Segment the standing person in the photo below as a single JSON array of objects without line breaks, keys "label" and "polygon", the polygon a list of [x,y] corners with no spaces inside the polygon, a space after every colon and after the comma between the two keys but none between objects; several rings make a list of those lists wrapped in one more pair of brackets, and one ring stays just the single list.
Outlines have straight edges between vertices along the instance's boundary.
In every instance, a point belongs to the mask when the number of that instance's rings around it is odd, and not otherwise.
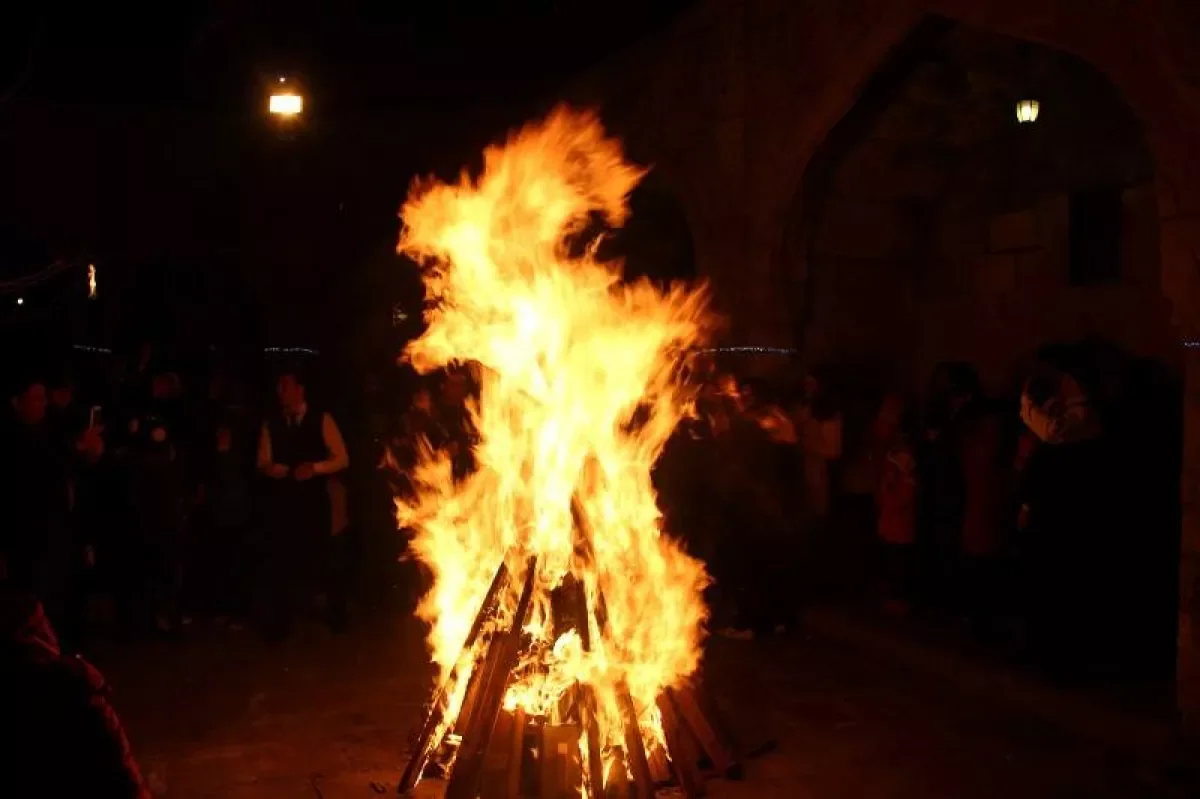
[{"label": "standing person", "polygon": [[132,582],[121,600],[126,621],[140,627],[141,617],[149,610],[159,633],[177,634],[184,623],[181,601],[183,583],[183,553],[187,502],[185,455],[181,439],[180,381],[175,374],[160,366],[152,371],[149,397],[130,421],[129,472],[130,504],[134,522],[126,566],[130,572],[127,576]]},{"label": "standing person", "polygon": [[[290,634],[295,605],[318,568],[328,575],[330,570],[321,567],[328,562],[336,544],[327,483],[328,477],[348,469],[349,459],[340,430],[330,414],[309,406],[305,381],[295,369],[281,373],[275,386],[280,408],[262,425],[257,460],[259,470],[269,479],[266,527],[266,566],[268,582],[266,633],[269,639],[281,640]],[[335,578],[327,583],[331,627],[338,631],[346,625],[345,588]]]},{"label": "standing person", "polygon": [[1006,529],[1007,513],[1013,478],[1003,455],[1001,420],[991,404],[979,397],[963,413],[959,443],[965,490],[960,555],[956,577],[958,593],[967,621],[978,634],[989,637],[996,634],[1001,609],[999,604],[1002,568],[1002,554],[1009,543]]},{"label": "standing person", "polygon": [[831,375],[827,369],[817,367],[804,378],[803,395],[793,414],[802,455],[803,482],[808,514],[819,523],[829,516],[832,502],[831,488],[834,483],[830,473],[842,456],[843,444],[843,422],[833,391]]},{"label": "standing person", "polygon": [[1026,543],[1024,561],[1029,598],[1027,616],[1034,653],[1056,679],[1086,678],[1104,665],[1113,636],[1111,626],[1117,612],[1119,576],[1107,567],[1119,562],[1121,532],[1131,528],[1120,523],[1128,496],[1118,461],[1088,395],[1074,376],[1070,352],[1053,351],[1045,354],[1026,383],[1021,400],[1021,420],[1040,441],[1027,466],[1022,487],[1021,534]]},{"label": "standing person", "polygon": [[[73,650],[82,631],[82,606],[76,593],[79,575],[85,564],[84,547],[76,540],[69,522],[70,500],[68,461],[70,453],[61,451],[46,425],[48,399],[45,385],[39,378],[28,376],[17,382],[11,397],[12,416],[5,430],[2,449],[5,465],[4,495],[0,500],[6,518],[0,533],[0,560],[15,589],[26,592],[41,601],[64,635],[64,645]],[[81,434],[74,444],[79,453],[98,458],[104,448],[97,429]]]},{"label": "standing person", "polygon": [[953,362],[939,365],[934,372],[927,395],[923,433],[918,456],[921,475],[917,542],[922,599],[941,610],[953,610],[956,600],[956,578],[962,545],[962,533],[967,501],[967,488],[962,456],[961,438],[965,411],[976,401],[979,394],[979,380],[976,372],[968,363]]}]

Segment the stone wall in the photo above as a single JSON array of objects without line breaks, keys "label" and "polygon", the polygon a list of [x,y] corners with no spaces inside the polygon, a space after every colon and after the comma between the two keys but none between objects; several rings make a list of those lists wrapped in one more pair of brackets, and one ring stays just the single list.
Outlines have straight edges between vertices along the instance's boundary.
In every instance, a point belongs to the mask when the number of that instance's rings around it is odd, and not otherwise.
[{"label": "stone wall", "polygon": [[[669,33],[604,66],[565,94],[568,100],[600,105],[613,131],[627,140],[632,156],[655,165],[684,201],[694,234],[698,270],[714,283],[720,307],[731,319],[729,337],[741,343],[776,344],[792,342],[797,310],[806,306],[807,253],[789,242],[792,234],[806,237],[800,188],[810,161],[831,129],[854,104],[861,86],[929,12],[989,30],[1041,43],[1080,56],[1109,77],[1142,123],[1155,161],[1155,198],[1161,222],[1161,288],[1171,307],[1171,322],[1183,337],[1200,337],[1200,155],[1200,48],[1196,39],[1200,8],[1186,0],[1150,0],[1140,3],[1086,0],[834,0],[800,3],[783,0],[711,0],[686,17]],[[1200,505],[1196,504],[1200,482],[1200,349],[1187,351],[1188,400],[1184,484],[1185,515],[1179,675],[1181,707],[1200,721],[1200,619],[1200,591]],[[1004,258],[989,266],[1002,286],[1008,278]]]}]

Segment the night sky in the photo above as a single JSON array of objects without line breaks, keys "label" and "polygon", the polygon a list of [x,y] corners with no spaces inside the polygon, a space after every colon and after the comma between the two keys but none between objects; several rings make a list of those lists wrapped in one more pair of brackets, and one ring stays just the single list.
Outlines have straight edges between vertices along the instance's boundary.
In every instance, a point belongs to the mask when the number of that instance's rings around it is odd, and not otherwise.
[{"label": "night sky", "polygon": [[[488,141],[524,119],[571,77],[670,22],[689,2],[440,2],[250,3],[216,0],[153,4],[26,4],[0,12],[0,130],[5,180],[0,192],[0,279],[27,274],[58,258],[95,260],[101,270],[106,308],[103,319],[74,324],[73,333],[110,344],[150,335],[185,346],[253,340],[273,344],[319,344],[371,333],[363,317],[383,317],[388,297],[412,301],[412,278],[391,253],[398,229],[396,214],[413,174],[451,173]],[[266,85],[282,73],[303,82],[307,100],[303,130],[288,139],[262,114]]]}]

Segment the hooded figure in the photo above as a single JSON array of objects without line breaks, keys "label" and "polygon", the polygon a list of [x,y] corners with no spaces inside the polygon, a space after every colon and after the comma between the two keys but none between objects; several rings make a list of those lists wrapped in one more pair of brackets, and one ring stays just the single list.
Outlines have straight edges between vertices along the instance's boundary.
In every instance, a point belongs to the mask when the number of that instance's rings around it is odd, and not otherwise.
[{"label": "hooded figure", "polygon": [[4,712],[0,714],[0,725],[5,728],[4,762],[0,767],[0,796],[21,799],[81,791],[89,795],[126,799],[150,799],[120,721],[110,701],[108,688],[101,674],[83,658],[62,656],[54,631],[38,603],[28,595],[0,587],[0,655]]}]

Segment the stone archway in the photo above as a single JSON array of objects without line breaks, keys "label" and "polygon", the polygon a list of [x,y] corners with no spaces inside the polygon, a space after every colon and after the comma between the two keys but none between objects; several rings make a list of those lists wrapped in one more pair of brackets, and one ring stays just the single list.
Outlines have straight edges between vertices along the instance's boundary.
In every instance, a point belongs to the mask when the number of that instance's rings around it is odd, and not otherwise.
[{"label": "stone archway", "polygon": [[[1074,56],[933,17],[918,26],[868,82],[855,104],[828,134],[809,161],[783,238],[779,277],[789,301],[795,342],[813,359],[855,360],[871,354],[879,361],[897,365],[915,351],[927,371],[936,360],[980,357],[979,347],[996,344],[973,316],[954,318],[956,307],[982,307],[1009,331],[989,366],[1002,373],[1021,349],[1033,350],[1037,337],[1064,338],[1099,335],[1131,340],[1136,351],[1177,363],[1177,336],[1167,323],[1158,276],[1158,232],[1154,161],[1138,121],[1105,77]],[[1120,274],[1110,290],[1074,291],[1066,267],[1077,262],[1079,224],[1071,222],[1081,189],[1111,186],[1124,218],[1115,220],[1126,233]],[[1033,85],[1043,105],[1042,118],[1034,125],[1018,125],[1012,108]],[[920,328],[949,314],[937,327],[954,332],[955,341],[943,345]],[[1115,308],[1130,291],[1138,294],[1138,309]],[[1035,300],[1054,309],[1036,313],[1027,308]],[[1085,243],[1105,232],[1097,229],[1081,240]]]}]

